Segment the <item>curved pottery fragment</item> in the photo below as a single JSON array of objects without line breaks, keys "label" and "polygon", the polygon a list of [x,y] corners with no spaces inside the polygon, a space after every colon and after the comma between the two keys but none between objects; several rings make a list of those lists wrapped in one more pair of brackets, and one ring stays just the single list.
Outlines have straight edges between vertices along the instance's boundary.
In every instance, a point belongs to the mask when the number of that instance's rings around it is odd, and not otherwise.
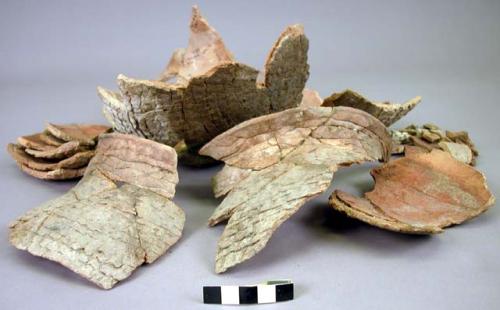
[{"label": "curved pottery fragment", "polygon": [[40,151],[44,151],[53,149],[58,146],[64,143],[66,141],[61,141],[53,140],[51,136],[44,132],[38,133],[30,135],[18,137],[17,139],[17,143],[24,148],[26,148]]},{"label": "curved pottery fragment", "polygon": [[78,141],[81,145],[92,146],[96,144],[97,139],[99,135],[106,132],[110,130],[109,126],[99,125],[83,125],[79,124],[59,125],[49,123],[46,128],[47,132],[51,134],[52,136],[64,141],[68,142],[73,141]]},{"label": "curved pottery fragment", "polygon": [[224,161],[226,165],[214,179],[214,189],[217,196],[228,194],[209,219],[209,225],[215,225],[229,218],[229,221],[218,244],[216,260],[216,272],[220,273],[252,257],[264,247],[276,229],[305,203],[327,189],[338,167],[374,160],[386,160],[390,157],[391,139],[386,127],[377,119],[363,111],[345,107],[299,107],[249,120],[236,126],[215,138],[200,150],[200,154]]},{"label": "curved pottery fragment", "polygon": [[87,150],[78,142],[80,141],[69,141],[57,147],[50,149],[42,151],[31,149],[25,149],[24,151],[28,154],[37,158],[41,158],[54,160],[66,158],[70,157],[79,152]]},{"label": "curved pottery fragment", "polygon": [[333,193],[330,198],[330,206],[352,217],[381,228],[403,233],[422,234],[438,233],[450,225],[459,224],[480,214],[493,205],[495,199],[488,189],[484,175],[468,165],[456,160],[448,153],[438,150],[434,150],[429,153],[411,153],[400,159],[394,160],[380,167],[373,169],[371,173],[375,180],[375,187],[371,192],[365,193],[365,198],[360,198],[338,190]]},{"label": "curved pottery fragment", "polygon": [[120,75],[117,79],[120,92],[114,92],[98,87],[98,93],[104,103],[104,114],[115,130],[136,135],[169,145],[174,146],[183,140],[194,155],[200,147],[222,132],[248,119],[298,106],[302,98],[302,91],[309,75],[307,60],[308,41],[300,24],[287,27],[273,47],[266,62],[263,82],[257,81],[258,70],[235,61],[218,34],[200,14],[195,6],[191,22],[191,35],[188,48],[175,51],[167,67],[158,80],[139,80]]},{"label": "curved pottery fragment", "polygon": [[65,180],[77,178],[81,177],[85,174],[86,167],[78,168],[56,168],[49,170],[45,171],[34,169],[26,165],[18,164],[22,171],[36,178],[44,180]]},{"label": "curved pottery fragment", "polygon": [[67,193],[28,212],[10,224],[9,241],[19,249],[25,250],[34,255],[58,262],[103,288],[108,289],[129,276],[138,267],[144,263],[152,263],[180,238],[185,219],[184,212],[172,202],[178,178],[176,167],[177,163],[177,155],[172,148],[155,142],[133,136],[114,133],[101,136],[94,157],[91,161],[81,181]]},{"label": "curved pottery fragment", "polygon": [[64,180],[82,177],[87,165],[94,155],[95,144],[99,135],[110,130],[110,127],[101,125],[91,124],[74,124],[58,125],[49,123],[43,132],[19,137],[16,144],[10,143],[7,146],[7,150],[17,163],[21,170],[30,175],[37,178],[47,180]]},{"label": "curved pottery fragment", "polygon": [[54,162],[46,159],[34,157],[25,152],[25,151],[21,146],[14,144],[8,144],[8,151],[18,164],[22,165],[35,170],[42,171],[48,171],[60,169],[66,169],[85,168],[85,167],[94,155],[94,151],[87,151],[79,152],[73,155],[58,162]]},{"label": "curved pottery fragment", "polygon": [[384,123],[384,125],[389,126],[399,120],[419,104],[421,100],[420,95],[402,104],[391,103],[386,101],[382,102],[371,101],[354,91],[347,89],[342,92],[333,94],[323,101],[322,106],[347,106],[362,110],[374,116]]}]

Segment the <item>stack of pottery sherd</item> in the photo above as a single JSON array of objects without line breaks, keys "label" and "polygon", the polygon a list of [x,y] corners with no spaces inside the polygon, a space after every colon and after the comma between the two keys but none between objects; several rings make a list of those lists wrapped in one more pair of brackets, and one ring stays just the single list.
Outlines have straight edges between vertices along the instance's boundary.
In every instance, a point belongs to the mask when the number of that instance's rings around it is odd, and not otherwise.
[{"label": "stack of pottery sherd", "polygon": [[94,151],[97,143],[97,137],[102,133],[109,131],[110,127],[99,125],[82,125],[78,124],[58,125],[49,123],[43,132],[19,137],[16,144],[10,143],[8,146],[8,150],[19,166],[24,172],[34,177],[47,180],[59,180],[70,179],[81,177],[84,173],[88,163],[94,155]]}]

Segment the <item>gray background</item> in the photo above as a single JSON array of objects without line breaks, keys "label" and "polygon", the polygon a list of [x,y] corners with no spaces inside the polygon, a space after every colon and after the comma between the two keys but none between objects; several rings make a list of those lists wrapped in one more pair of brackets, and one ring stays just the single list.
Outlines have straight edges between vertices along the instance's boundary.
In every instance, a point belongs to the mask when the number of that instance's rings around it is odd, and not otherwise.
[{"label": "gray background", "polygon": [[[357,193],[370,189],[372,185],[368,172],[372,164],[340,170],[327,193],[303,207],[300,212],[281,227],[264,250],[252,259],[223,275],[214,274],[215,246],[224,226],[208,229],[205,222],[218,202],[212,196],[208,180],[220,167],[202,170],[181,167],[178,191],[175,200],[188,214],[183,239],[156,263],[139,269],[128,279],[109,291],[101,290],[59,265],[17,250],[7,243],[8,222],[30,209],[67,191],[76,182],[47,182],[34,179],[21,172],[3,150],[0,155],[0,309],[123,309],[127,308],[198,309],[221,309],[201,304],[201,286],[209,284],[249,284],[272,278],[293,278],[297,284],[296,301],[259,307],[263,309],[498,309],[500,305],[500,209],[496,206],[481,217],[432,237],[416,237],[387,232],[344,217],[327,209],[327,198],[334,187]],[[401,127],[411,123],[434,122],[448,129],[469,131],[481,153],[476,167],[487,175],[491,190],[499,197],[500,170],[498,166],[499,131],[500,41],[500,1],[294,1],[267,1],[199,1],[202,12],[223,37],[227,45],[240,61],[261,68],[271,46],[285,26],[292,23],[303,23],[310,42],[309,59],[311,74],[308,86],[319,90],[322,96],[350,87],[373,99],[402,101],[419,94],[423,97],[422,105],[394,127]],[[105,123],[95,89],[97,85],[114,88],[116,74],[122,73],[139,78],[155,78],[163,68],[174,48],[187,45],[190,2],[148,1],[2,1],[0,7],[0,144],[4,146],[20,135],[39,131],[46,123],[94,122]]]}]

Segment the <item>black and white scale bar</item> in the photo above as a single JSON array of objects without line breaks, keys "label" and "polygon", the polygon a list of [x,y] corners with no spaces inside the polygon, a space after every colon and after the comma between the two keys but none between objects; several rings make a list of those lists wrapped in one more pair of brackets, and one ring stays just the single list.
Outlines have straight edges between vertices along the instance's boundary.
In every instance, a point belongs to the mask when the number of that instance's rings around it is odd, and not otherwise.
[{"label": "black and white scale bar", "polygon": [[290,300],[292,300],[294,296],[294,287],[292,282],[287,280],[280,280],[278,281],[268,281],[262,284],[246,286],[207,286],[203,287],[203,296],[205,304],[231,304],[235,305],[240,304],[251,304],[272,303]]}]

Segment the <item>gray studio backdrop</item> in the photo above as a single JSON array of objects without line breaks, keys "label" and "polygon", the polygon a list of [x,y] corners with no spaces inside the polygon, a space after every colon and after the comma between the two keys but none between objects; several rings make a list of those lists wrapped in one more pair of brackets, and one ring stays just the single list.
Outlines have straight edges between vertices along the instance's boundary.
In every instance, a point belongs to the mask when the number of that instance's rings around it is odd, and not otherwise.
[{"label": "gray studio backdrop", "polygon": [[[215,247],[223,227],[207,228],[206,221],[218,201],[212,198],[209,179],[220,167],[201,170],[181,168],[176,202],[186,211],[187,220],[183,238],[156,263],[139,269],[128,279],[109,291],[102,291],[59,265],[14,249],[7,241],[8,222],[30,209],[67,191],[76,182],[46,182],[33,179],[20,172],[3,150],[0,154],[0,309],[220,309],[201,304],[201,286],[209,284],[249,284],[272,278],[292,278],[297,284],[296,301],[261,307],[267,309],[497,309],[500,305],[500,208],[496,206],[481,217],[432,237],[405,236],[380,230],[346,218],[327,209],[327,198],[334,187],[357,193],[371,189],[368,164],[341,170],[327,193],[303,207],[299,213],[281,227],[264,251],[225,275],[214,274]],[[422,104],[395,127],[401,127],[411,123],[434,122],[448,129],[467,129],[481,152],[477,168],[485,173],[496,197],[500,194],[499,142],[500,44],[500,1],[198,1],[202,13],[221,34],[238,60],[261,69],[271,46],[285,26],[292,23],[302,23],[310,40],[309,60],[311,75],[307,86],[317,89],[322,96],[350,87],[373,99],[402,101],[417,95],[424,97]],[[6,1],[0,3],[0,145],[4,146],[18,136],[40,130],[45,123],[93,122],[104,123],[95,89],[97,85],[114,88],[116,74],[122,73],[139,78],[156,78],[174,49],[187,45],[191,1]]]}]

